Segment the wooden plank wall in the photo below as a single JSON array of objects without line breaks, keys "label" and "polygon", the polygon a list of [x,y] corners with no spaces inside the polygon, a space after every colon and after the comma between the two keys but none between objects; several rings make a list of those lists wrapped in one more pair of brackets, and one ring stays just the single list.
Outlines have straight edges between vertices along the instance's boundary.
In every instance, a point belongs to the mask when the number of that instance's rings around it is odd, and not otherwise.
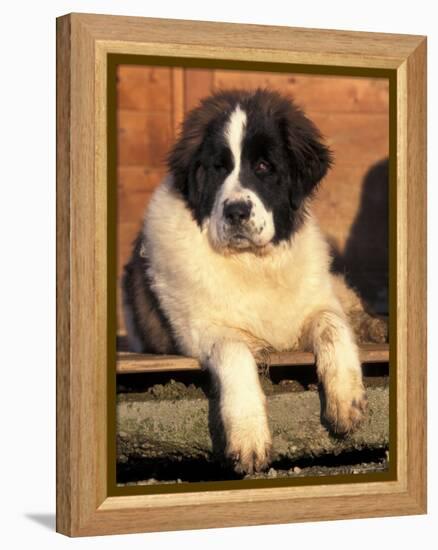
[{"label": "wooden plank wall", "polygon": [[[140,226],[141,219],[151,193],[164,175],[166,154],[177,136],[179,127],[185,113],[196,105],[200,99],[217,89],[268,87],[291,95],[320,129],[335,155],[335,165],[320,187],[314,202],[314,210],[335,251],[335,263],[342,270],[346,271],[351,281],[374,306],[383,313],[387,308],[386,290],[388,273],[387,224],[387,168],[389,121],[387,79],[318,76],[297,74],[139,66],[120,66],[118,74],[118,275],[129,256],[132,242]],[[123,321],[119,309],[119,328],[123,333]]]}]

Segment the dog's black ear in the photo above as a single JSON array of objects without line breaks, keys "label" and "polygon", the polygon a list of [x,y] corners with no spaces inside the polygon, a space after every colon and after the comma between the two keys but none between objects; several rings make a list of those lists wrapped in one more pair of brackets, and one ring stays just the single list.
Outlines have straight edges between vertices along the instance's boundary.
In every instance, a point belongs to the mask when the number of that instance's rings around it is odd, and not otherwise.
[{"label": "dog's black ear", "polygon": [[203,99],[198,106],[188,113],[185,119],[178,138],[174,146],[171,150],[167,158],[167,162],[170,170],[174,177],[174,185],[178,189],[187,197],[190,192],[190,186],[191,182],[196,181],[196,175],[198,175],[197,159],[205,138],[214,122],[219,119],[225,117],[226,113],[230,111],[237,98],[238,91],[226,91],[222,92],[218,92],[213,95]]},{"label": "dog's black ear", "polygon": [[333,161],[333,157],[329,148],[323,143],[323,139],[319,131],[316,127],[303,113],[303,112],[291,103],[287,113],[283,120],[283,133],[289,158],[290,175],[295,188],[296,196],[296,200],[301,200],[311,194],[326,174]]},{"label": "dog's black ear", "polygon": [[204,139],[208,122],[200,109],[195,109],[186,117],[178,139],[168,155],[167,160],[170,171],[174,177],[174,186],[186,196],[190,193],[190,181],[196,179],[195,175],[197,170],[196,159]]},{"label": "dog's black ear", "polygon": [[168,158],[169,169],[173,176],[173,185],[182,195],[191,209],[194,217],[200,224],[202,220],[201,206],[203,201],[205,178],[205,171],[200,161],[202,147],[209,125],[205,118],[199,110],[194,110],[186,119],[178,141],[170,152]]}]

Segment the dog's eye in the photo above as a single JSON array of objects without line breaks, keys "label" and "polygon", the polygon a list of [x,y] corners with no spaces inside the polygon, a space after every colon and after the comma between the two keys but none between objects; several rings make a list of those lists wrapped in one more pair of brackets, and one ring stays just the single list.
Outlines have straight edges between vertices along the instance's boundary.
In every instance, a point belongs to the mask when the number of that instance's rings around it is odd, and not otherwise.
[{"label": "dog's eye", "polygon": [[219,172],[225,170],[226,168],[223,162],[218,161],[213,164],[214,171],[215,170]]},{"label": "dog's eye", "polygon": [[271,171],[271,166],[267,161],[263,160],[259,160],[256,164],[255,167],[255,171],[260,174],[265,174]]}]

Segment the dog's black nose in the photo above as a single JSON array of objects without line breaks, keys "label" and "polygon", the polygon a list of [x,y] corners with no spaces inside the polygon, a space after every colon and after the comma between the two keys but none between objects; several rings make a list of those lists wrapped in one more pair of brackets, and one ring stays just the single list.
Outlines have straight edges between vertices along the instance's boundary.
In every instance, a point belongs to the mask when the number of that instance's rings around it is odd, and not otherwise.
[{"label": "dog's black nose", "polygon": [[233,225],[237,225],[242,223],[248,220],[250,216],[251,210],[251,204],[247,202],[243,201],[238,201],[234,202],[227,202],[224,206],[223,215],[228,224]]}]

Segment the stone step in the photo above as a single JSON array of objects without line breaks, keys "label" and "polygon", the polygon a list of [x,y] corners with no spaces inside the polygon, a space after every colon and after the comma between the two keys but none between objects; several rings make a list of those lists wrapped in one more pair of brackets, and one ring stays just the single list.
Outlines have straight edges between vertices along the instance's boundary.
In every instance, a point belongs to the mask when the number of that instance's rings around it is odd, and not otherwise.
[{"label": "stone step", "polygon": [[[117,459],[119,463],[140,459],[191,460],[213,460],[223,452],[223,441],[217,423],[217,403],[214,399],[196,398],[161,399],[151,397],[150,393],[119,394],[117,408]],[[321,423],[321,403],[318,391],[301,391],[276,393],[267,396],[268,415],[273,439],[273,461],[287,459],[294,461],[306,458],[366,449],[383,449],[389,446],[389,389],[386,385],[367,388],[368,402],[368,412],[364,423],[355,433],[343,438],[333,437]]]}]

